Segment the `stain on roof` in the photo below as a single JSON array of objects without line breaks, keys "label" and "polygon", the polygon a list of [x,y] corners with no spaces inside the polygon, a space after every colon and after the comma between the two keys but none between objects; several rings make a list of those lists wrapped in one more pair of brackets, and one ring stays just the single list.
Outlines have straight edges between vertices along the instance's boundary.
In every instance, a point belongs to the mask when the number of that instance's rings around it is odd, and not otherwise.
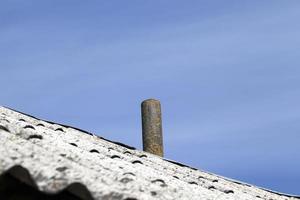
[{"label": "stain on roof", "polygon": [[38,199],[70,199],[96,200],[105,199],[126,200],[175,199],[191,200],[205,199],[209,200],[222,199],[230,199],[234,200],[245,199],[270,200],[291,200],[300,198],[295,196],[278,193],[209,173],[141,151],[129,146],[116,142],[110,141],[80,129],[39,119],[4,107],[0,107],[0,195],[9,195],[10,188],[8,184],[12,184],[14,193],[19,190],[20,194],[24,191],[35,190]]}]

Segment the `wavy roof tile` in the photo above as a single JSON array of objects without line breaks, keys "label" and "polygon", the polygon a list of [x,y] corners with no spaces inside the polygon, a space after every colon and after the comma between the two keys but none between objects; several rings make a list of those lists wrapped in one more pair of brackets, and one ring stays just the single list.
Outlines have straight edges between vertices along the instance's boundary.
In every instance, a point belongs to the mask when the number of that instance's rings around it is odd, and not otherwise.
[{"label": "wavy roof tile", "polygon": [[300,199],[299,197],[277,193],[202,171],[141,151],[120,143],[113,142],[79,129],[38,119],[4,107],[0,107],[0,197],[7,197],[12,198],[12,192],[24,197],[27,193],[35,194],[36,199],[72,199],[97,200],[104,199],[125,200],[175,199],[192,200],[205,199],[209,200],[220,199],[230,199],[234,200],[245,199],[268,200],[287,200]]}]

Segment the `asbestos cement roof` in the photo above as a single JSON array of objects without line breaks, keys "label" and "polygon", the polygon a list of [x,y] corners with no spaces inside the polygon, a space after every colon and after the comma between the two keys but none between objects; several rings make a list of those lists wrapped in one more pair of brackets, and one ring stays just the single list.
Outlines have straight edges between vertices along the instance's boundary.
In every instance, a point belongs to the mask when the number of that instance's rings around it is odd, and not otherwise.
[{"label": "asbestos cement roof", "polygon": [[204,199],[209,200],[220,199],[237,200],[241,199],[272,200],[290,200],[299,198],[262,189],[248,184],[242,183],[186,166],[133,148],[125,145],[107,140],[87,132],[71,127],[41,120],[0,106],[0,176],[10,174],[20,181],[43,193],[50,194],[57,194],[65,190],[80,199],[93,199],[97,200],[104,199],[126,200],[170,199],[195,200]]}]

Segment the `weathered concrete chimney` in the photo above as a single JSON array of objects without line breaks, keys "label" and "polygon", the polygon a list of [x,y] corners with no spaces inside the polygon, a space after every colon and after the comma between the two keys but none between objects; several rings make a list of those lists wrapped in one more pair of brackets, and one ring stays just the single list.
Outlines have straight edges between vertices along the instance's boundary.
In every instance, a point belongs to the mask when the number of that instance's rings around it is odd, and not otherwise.
[{"label": "weathered concrete chimney", "polygon": [[143,101],[141,105],[142,118],[142,122],[143,144],[143,150],[150,153],[163,157],[163,143],[162,128],[161,107],[160,102],[157,100],[153,99],[149,99],[144,101]]}]

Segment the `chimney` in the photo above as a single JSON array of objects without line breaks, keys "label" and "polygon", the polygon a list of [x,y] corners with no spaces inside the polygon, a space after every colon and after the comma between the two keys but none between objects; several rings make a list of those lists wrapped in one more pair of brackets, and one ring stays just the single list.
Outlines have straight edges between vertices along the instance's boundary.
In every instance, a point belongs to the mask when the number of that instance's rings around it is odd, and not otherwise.
[{"label": "chimney", "polygon": [[143,146],[143,150],[150,153],[163,157],[163,143],[162,128],[161,107],[160,102],[157,100],[153,99],[149,99],[144,101],[143,101],[141,105],[142,119],[142,124]]}]

